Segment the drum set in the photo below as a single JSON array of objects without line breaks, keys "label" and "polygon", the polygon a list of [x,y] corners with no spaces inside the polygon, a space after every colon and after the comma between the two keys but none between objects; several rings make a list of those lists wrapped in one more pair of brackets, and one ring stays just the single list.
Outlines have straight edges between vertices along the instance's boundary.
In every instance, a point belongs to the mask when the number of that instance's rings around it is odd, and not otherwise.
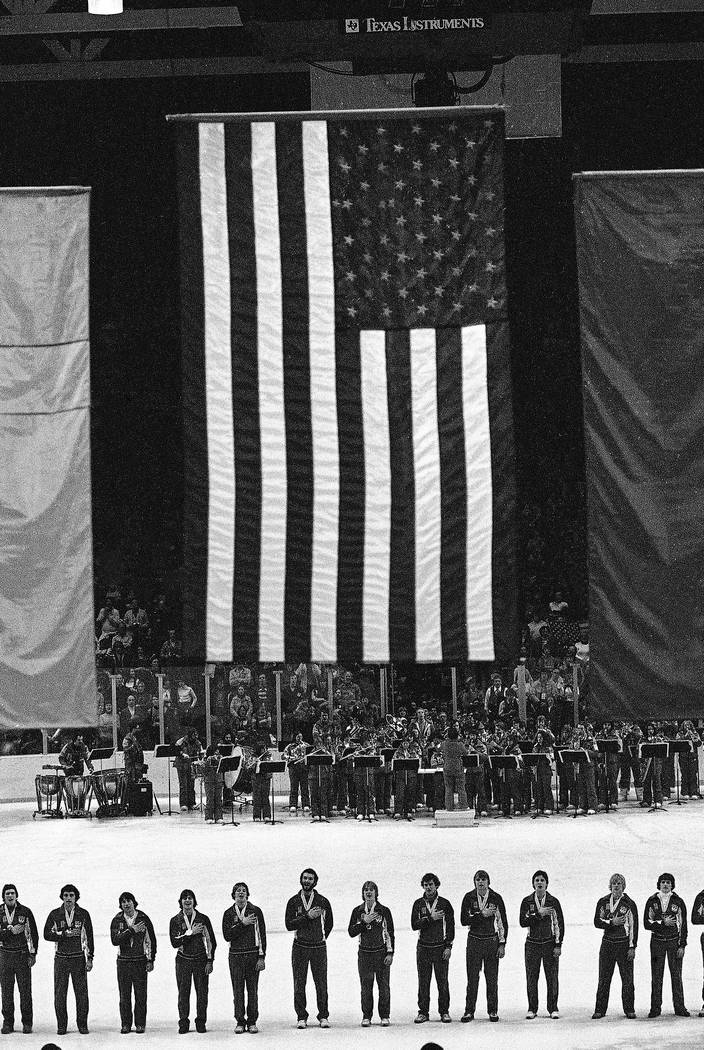
[{"label": "drum set", "polygon": [[43,772],[35,777],[37,808],[33,813],[33,820],[38,816],[53,818],[65,818],[88,817],[92,819],[91,803],[94,796],[98,804],[96,815],[100,818],[124,815],[125,778],[124,771],[114,769],[95,771],[87,775],[67,776],[60,765],[42,765]]}]

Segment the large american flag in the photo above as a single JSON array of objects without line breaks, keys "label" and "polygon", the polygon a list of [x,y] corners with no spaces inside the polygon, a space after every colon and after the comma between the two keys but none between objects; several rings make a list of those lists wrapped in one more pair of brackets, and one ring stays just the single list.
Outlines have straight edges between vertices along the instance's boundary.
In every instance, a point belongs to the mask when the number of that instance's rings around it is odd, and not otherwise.
[{"label": "large american flag", "polygon": [[186,508],[184,640],[189,654],[210,660],[433,661],[492,660],[515,644],[514,475],[503,228],[503,117],[498,109],[460,109],[350,113],[178,117],[186,455]]}]

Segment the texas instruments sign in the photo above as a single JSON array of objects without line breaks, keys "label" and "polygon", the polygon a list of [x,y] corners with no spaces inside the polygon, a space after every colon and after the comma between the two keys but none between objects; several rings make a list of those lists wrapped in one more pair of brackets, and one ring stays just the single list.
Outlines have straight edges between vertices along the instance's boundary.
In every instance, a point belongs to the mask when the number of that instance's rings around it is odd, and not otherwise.
[{"label": "texas instruments sign", "polygon": [[377,34],[392,33],[476,31],[478,35],[488,28],[489,22],[487,16],[467,16],[420,18],[405,15],[397,18],[382,17],[346,18],[341,21],[341,30],[346,34]]}]

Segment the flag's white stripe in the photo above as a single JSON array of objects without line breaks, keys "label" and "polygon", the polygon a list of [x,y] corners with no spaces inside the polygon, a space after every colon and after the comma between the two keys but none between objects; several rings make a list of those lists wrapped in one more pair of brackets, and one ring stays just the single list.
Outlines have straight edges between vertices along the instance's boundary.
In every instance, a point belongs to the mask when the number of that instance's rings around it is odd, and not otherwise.
[{"label": "flag's white stripe", "polygon": [[321,121],[304,121],[302,127],[302,145],[307,245],[313,484],[312,562],[311,585],[311,651],[317,660],[335,662],[337,658],[337,581],[339,502],[339,468],[335,357],[335,295],[332,226],[327,145],[327,124]]},{"label": "flag's white stripe", "polygon": [[365,492],[365,525],[363,575],[363,661],[389,662],[390,531],[391,527],[391,476],[385,338],[384,331],[361,331],[360,336],[362,416],[363,424]]},{"label": "flag's white stripe", "polygon": [[492,489],[491,450],[487,374],[486,330],[483,325],[462,328],[462,387],[467,479],[467,563],[466,586],[468,650],[470,660],[494,660],[492,605]]},{"label": "flag's white stripe", "polygon": [[235,478],[232,404],[230,279],[225,168],[224,127],[222,123],[199,124],[199,153],[203,250],[205,370],[209,492],[207,588],[205,622],[206,636],[206,659],[215,661],[232,659],[232,602],[234,567],[235,511]]},{"label": "flag's white stripe", "polygon": [[416,660],[422,663],[442,660],[440,618],[440,569],[441,523],[440,461],[437,402],[436,338],[434,329],[420,329],[410,331],[410,362],[412,405],[412,422],[415,492],[415,576]]},{"label": "flag's white stripe", "polygon": [[259,656],[261,661],[282,661],[284,657],[284,611],[287,487],[282,328],[282,293],[277,188],[275,124],[271,122],[252,123],[252,149],[251,153],[257,289],[257,335],[259,382],[262,489],[262,510],[259,622]]}]

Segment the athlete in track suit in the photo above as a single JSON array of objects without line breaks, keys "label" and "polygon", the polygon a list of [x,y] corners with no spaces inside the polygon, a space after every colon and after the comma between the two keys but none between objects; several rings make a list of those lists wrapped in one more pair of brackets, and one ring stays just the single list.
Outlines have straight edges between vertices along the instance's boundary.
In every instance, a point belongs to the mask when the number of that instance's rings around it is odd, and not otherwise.
[{"label": "athlete in track suit", "polygon": [[508,922],[504,902],[501,896],[489,887],[490,880],[487,872],[479,869],[474,876],[474,889],[465,894],[461,908],[461,925],[468,927],[466,953],[467,985],[465,1011],[462,1020],[472,1020],[475,1012],[480,972],[484,967],[487,1001],[487,1011],[492,1021],[498,1021],[498,980],[499,960],[504,957],[508,931]]},{"label": "athlete in track suit", "polygon": [[666,957],[671,979],[674,1013],[679,1016],[690,1016],[685,1006],[682,979],[682,961],[687,942],[687,915],[685,902],[674,892],[675,880],[671,873],[662,873],[657,882],[658,892],[647,899],[644,911],[644,927],[651,931],[650,953],[651,957],[651,1006],[649,1017],[657,1017],[661,1014],[663,977]]},{"label": "athlete in track suit", "polygon": [[547,986],[547,1010],[550,1015],[558,1016],[559,972],[559,961],[564,935],[564,918],[559,900],[547,892],[548,878],[546,871],[535,871],[532,881],[535,891],[523,899],[520,907],[519,920],[520,926],[529,930],[525,945],[525,960],[528,1001],[528,1015],[531,1019],[538,1013],[538,979],[542,962]]},{"label": "athlete in track suit", "polygon": [[[692,925],[704,925],[704,889],[696,895],[692,909],[691,918]],[[702,989],[702,1008],[698,1016],[704,1016],[704,983]],[[700,938],[703,962],[704,964],[704,931]]]},{"label": "athlete in track suit", "polygon": [[54,965],[54,1003],[57,1022],[57,1034],[66,1034],[68,1021],[67,1004],[68,981],[71,977],[74,990],[78,1031],[82,1034],[88,1034],[88,1020],[89,1002],[87,976],[93,966],[94,942],[92,922],[89,913],[77,904],[80,894],[76,887],[70,884],[63,887],[60,894],[63,904],[50,912],[45,923],[43,934],[45,940],[56,942]]},{"label": "athlete in track suit", "polygon": [[622,1003],[625,1016],[631,1019],[635,1019],[634,996],[634,960],[638,937],[638,918],[637,907],[631,898],[625,894],[626,879],[616,872],[609,881],[609,893],[597,901],[594,918],[594,926],[604,932],[600,948],[598,985],[593,1019],[599,1019],[607,1013],[610,987],[615,966],[618,965],[622,986]]},{"label": "athlete in track suit", "polygon": [[421,1023],[428,1020],[430,1004],[430,988],[431,976],[434,971],[438,990],[438,1008],[442,1021],[449,1021],[450,994],[448,977],[449,961],[455,934],[454,912],[451,903],[437,894],[441,881],[432,873],[428,873],[420,880],[425,894],[413,903],[411,915],[411,929],[419,932],[417,947],[418,999],[418,1014],[414,1022]]},{"label": "athlete in track suit", "polygon": [[261,909],[249,901],[249,889],[246,883],[238,882],[233,886],[232,893],[234,904],[224,912],[222,923],[223,938],[229,943],[229,966],[233,993],[234,1013],[236,1021],[236,1034],[242,1034],[247,1030],[255,1032],[259,1013],[258,1002],[258,989],[259,975],[265,968],[267,941],[265,920]]},{"label": "athlete in track suit", "polygon": [[14,999],[14,985],[16,980],[19,993],[21,1018],[24,1034],[32,1032],[33,1015],[31,969],[35,963],[38,944],[38,933],[34,917],[30,909],[17,900],[17,887],[13,884],[7,884],[3,887],[0,908],[0,985],[3,1019],[2,1034],[10,1034],[14,1029],[15,1008]]},{"label": "athlete in track suit", "polygon": [[117,965],[117,977],[122,1035],[132,1030],[133,1017],[132,994],[134,989],[134,1022],[137,1033],[145,1032],[147,1009],[147,974],[153,970],[157,947],[153,924],[145,913],[137,910],[137,900],[131,892],[125,891],[119,897],[120,910],[111,921],[110,929],[111,943],[118,948]]},{"label": "athlete in track suit", "polygon": [[306,1025],[308,1017],[306,998],[306,985],[309,965],[311,970],[316,990],[318,1020],[322,1027],[328,1027],[327,951],[326,941],[333,927],[333,914],[330,902],[315,890],[318,880],[317,873],[309,867],[300,874],[301,891],[290,898],[286,905],[285,924],[287,930],[295,933],[292,949],[292,965],[294,988],[294,1006],[299,1024]]},{"label": "athlete in track suit", "polygon": [[191,981],[196,988],[196,1015],[195,1024],[197,1032],[206,1032],[209,984],[209,977],[212,972],[216,942],[211,922],[208,916],[196,910],[197,902],[194,891],[184,888],[179,897],[180,912],[171,919],[169,928],[171,944],[177,950],[175,964],[178,993],[179,1033],[189,1032],[189,1022]]},{"label": "athlete in track suit", "polygon": [[388,1023],[390,1015],[390,967],[393,960],[395,941],[393,918],[389,909],[378,901],[378,885],[371,881],[366,881],[362,887],[363,903],[353,909],[348,927],[349,937],[359,937],[358,966],[361,988],[362,1024],[370,1023],[373,1012],[373,989],[375,976],[378,984],[378,1009],[382,1024]]}]

